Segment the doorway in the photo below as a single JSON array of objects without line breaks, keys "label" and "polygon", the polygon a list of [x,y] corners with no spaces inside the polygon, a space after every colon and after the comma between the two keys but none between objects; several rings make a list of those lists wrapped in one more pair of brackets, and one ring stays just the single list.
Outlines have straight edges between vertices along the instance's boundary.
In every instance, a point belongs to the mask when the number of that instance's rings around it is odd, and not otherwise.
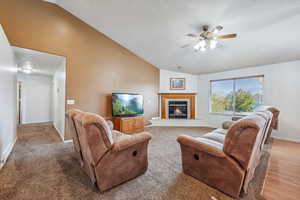
[{"label": "doorway", "polygon": [[17,107],[18,115],[18,122],[20,126],[41,126],[44,124],[48,126],[51,125],[55,128],[61,139],[64,141],[65,129],[65,96],[66,74],[66,59],[65,57],[38,51],[17,47],[13,47],[16,62],[18,67],[17,82],[17,98],[18,102]]}]

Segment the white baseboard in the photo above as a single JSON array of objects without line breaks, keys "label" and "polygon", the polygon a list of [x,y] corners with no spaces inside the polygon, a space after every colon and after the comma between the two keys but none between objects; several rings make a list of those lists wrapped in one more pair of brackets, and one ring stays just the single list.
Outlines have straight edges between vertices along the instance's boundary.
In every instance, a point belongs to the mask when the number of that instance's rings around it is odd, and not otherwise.
[{"label": "white baseboard", "polygon": [[17,140],[17,137],[14,141],[14,142],[11,143],[2,154],[0,158],[0,169],[2,169],[2,168],[5,164],[9,156],[12,151],[15,144]]},{"label": "white baseboard", "polygon": [[70,143],[74,141],[71,139],[69,140],[62,141],[65,143]]},{"label": "white baseboard", "polygon": [[57,132],[62,141],[64,141],[64,137],[63,136],[59,130],[59,129],[56,128],[55,124],[53,124],[53,126]]},{"label": "white baseboard", "polygon": [[53,121],[41,121],[37,122],[22,122],[21,125],[37,125],[48,124],[49,122],[49,124],[54,122]]},{"label": "white baseboard", "polygon": [[293,142],[300,143],[300,140],[298,140],[287,138],[275,136],[271,136],[272,138],[281,140]]},{"label": "white baseboard", "polygon": [[68,140],[65,140],[62,133],[60,132],[58,128],[57,129],[55,123],[53,123],[53,125],[59,135],[61,139],[64,143],[69,143],[74,141],[72,139]]},{"label": "white baseboard", "polygon": [[148,121],[152,122],[150,123],[152,124],[148,126],[161,126],[178,127],[208,127],[209,125],[206,121],[197,119],[169,119],[171,120],[166,119],[154,118]]}]

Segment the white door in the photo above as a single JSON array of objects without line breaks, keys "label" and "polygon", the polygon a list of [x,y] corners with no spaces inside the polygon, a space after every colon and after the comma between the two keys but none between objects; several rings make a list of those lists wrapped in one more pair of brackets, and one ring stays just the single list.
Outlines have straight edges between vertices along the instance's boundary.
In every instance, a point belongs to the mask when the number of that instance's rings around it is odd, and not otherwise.
[{"label": "white door", "polygon": [[22,124],[35,123],[48,122],[52,121],[51,113],[52,101],[52,94],[51,96],[52,90],[52,86],[49,84],[44,84],[32,83],[26,84],[28,83],[22,83],[21,100],[22,123]]}]

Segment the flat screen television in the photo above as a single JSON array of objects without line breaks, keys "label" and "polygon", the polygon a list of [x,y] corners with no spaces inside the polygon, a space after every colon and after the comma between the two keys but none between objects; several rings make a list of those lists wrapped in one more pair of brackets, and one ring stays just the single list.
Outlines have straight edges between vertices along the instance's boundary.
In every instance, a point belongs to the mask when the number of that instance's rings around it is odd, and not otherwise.
[{"label": "flat screen television", "polygon": [[141,115],[144,113],[143,106],[143,96],[139,94],[123,93],[113,93],[112,96],[112,115],[115,117],[125,117]]}]

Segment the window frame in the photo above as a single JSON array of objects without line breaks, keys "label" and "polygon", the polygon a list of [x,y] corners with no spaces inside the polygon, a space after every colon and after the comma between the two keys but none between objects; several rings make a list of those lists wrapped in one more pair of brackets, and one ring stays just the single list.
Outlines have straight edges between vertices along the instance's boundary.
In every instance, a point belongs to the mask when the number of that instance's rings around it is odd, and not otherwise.
[{"label": "window frame", "polygon": [[[246,76],[230,78],[218,79],[214,79],[209,81],[209,88],[210,86],[209,93],[209,114],[219,115],[228,116],[233,116],[235,115],[244,116],[248,114],[244,113],[239,113],[235,111],[235,95],[233,97],[233,105],[234,111],[233,109],[232,113],[216,112],[212,112],[212,103],[211,99],[212,95],[212,82],[220,81],[233,80],[233,92],[235,93],[236,91],[236,80],[244,79],[257,78],[261,78],[263,79],[262,84],[262,89],[263,87],[262,94],[262,105],[264,105],[264,80],[265,76],[263,75],[254,75],[250,76]],[[253,112],[248,112],[251,113]]]}]

